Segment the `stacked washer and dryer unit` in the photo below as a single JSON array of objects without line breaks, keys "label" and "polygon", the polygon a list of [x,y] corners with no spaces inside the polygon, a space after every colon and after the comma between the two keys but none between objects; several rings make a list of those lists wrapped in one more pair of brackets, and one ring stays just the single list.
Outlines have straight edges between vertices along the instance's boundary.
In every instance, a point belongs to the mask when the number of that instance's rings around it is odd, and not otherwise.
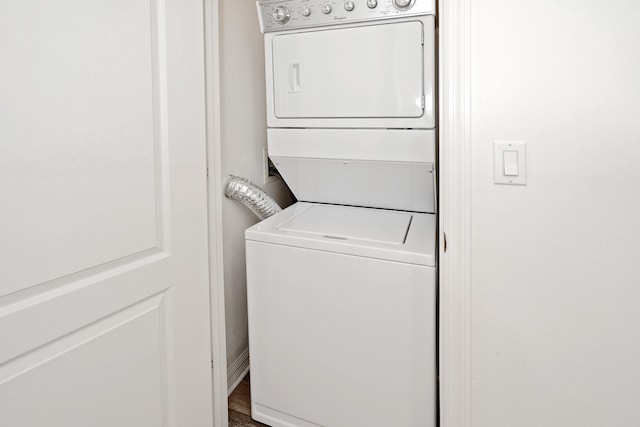
[{"label": "stacked washer and dryer unit", "polygon": [[437,378],[436,365],[436,266],[435,7],[434,0],[267,0],[256,3],[265,40],[269,155],[299,202],[246,231],[246,240],[252,407],[252,418],[275,427],[375,427],[430,427],[436,425]]}]

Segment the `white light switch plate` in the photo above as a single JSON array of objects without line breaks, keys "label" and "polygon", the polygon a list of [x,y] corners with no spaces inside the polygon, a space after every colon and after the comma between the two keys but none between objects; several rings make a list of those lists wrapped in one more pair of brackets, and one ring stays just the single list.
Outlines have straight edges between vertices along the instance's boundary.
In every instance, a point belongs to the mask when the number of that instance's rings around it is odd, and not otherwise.
[{"label": "white light switch plate", "polygon": [[[521,141],[494,141],[494,183],[498,184],[517,185],[527,185],[527,179],[526,143]],[[517,163],[513,163],[514,158]],[[509,163],[506,165],[505,160]]]}]

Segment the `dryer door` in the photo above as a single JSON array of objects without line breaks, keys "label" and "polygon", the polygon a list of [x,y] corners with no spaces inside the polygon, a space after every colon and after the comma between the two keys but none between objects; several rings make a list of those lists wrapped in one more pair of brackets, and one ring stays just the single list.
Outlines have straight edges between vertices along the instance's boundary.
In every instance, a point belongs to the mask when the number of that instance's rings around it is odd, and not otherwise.
[{"label": "dryer door", "polygon": [[313,118],[325,119],[370,118],[415,118],[423,116],[425,111],[424,63],[423,56],[424,23],[416,20],[401,22],[283,34],[274,36],[272,40],[273,91],[274,115],[280,119]]}]

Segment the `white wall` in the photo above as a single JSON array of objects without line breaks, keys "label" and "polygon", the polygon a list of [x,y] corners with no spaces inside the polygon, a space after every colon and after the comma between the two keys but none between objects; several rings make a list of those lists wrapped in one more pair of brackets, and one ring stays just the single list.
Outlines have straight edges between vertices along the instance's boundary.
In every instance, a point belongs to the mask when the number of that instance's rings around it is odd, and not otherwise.
[{"label": "white wall", "polygon": [[[640,425],[640,110],[640,1],[620,0],[615,2],[554,0],[475,0],[472,11],[472,421],[473,427],[584,426],[628,427]],[[528,153],[528,186],[495,186],[492,181],[492,141],[499,139],[526,140]]]},{"label": "white wall", "polygon": [[[223,177],[232,174],[247,178],[261,186],[283,206],[291,202],[284,187],[278,180],[265,186],[262,181],[263,149],[266,145],[266,125],[263,40],[259,30],[255,2],[248,0],[220,0],[220,62],[221,100],[221,144]],[[223,222],[223,243],[227,352],[227,366],[233,365],[248,347],[244,237],[244,230],[258,221],[251,211],[235,201],[224,199],[222,208]]]}]

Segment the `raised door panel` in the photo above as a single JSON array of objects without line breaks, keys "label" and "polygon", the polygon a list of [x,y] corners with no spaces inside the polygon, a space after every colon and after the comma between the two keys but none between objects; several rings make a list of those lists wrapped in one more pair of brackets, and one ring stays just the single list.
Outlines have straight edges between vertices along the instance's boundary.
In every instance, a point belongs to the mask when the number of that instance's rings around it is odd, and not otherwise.
[{"label": "raised door panel", "polygon": [[[0,68],[0,192],[4,209],[0,209],[0,223],[12,225],[4,229],[0,245],[5,258],[0,273],[0,294],[5,295],[157,247],[160,243],[161,162],[160,99],[157,1],[148,0],[82,1],[15,1],[0,2],[0,56],[7,59]],[[31,268],[29,260],[38,260],[38,268]]]},{"label": "raised door panel", "polygon": [[[130,427],[167,425],[166,408],[169,408],[166,371],[165,319],[163,297],[161,295],[150,298],[81,328],[0,365],[0,419],[10,420],[12,427],[42,426],[55,427],[81,426],[104,427]],[[26,323],[13,326],[27,328]]]}]

